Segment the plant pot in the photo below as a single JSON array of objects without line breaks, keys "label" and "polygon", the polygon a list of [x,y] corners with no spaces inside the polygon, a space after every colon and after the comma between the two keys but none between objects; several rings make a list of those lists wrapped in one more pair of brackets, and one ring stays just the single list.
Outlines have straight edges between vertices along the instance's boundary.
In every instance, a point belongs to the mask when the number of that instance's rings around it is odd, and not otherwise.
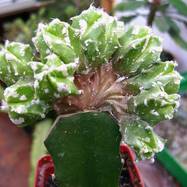
[{"label": "plant pot", "polygon": [[7,114],[3,113],[0,113],[0,159],[0,175],[1,179],[0,182],[0,187],[27,187],[28,185],[28,179],[30,168],[29,163],[29,158],[31,141],[31,137],[26,134],[23,130],[16,127],[10,120]]},{"label": "plant pot", "polygon": [[[123,187],[127,185],[127,183],[129,187],[144,187],[144,184],[139,171],[135,163],[135,158],[133,153],[129,147],[125,144],[122,144],[120,147],[121,156],[122,158],[124,163],[123,168],[121,173],[120,182],[120,187]],[[54,182],[53,177],[54,179],[54,166],[53,161],[50,155],[45,155],[39,160],[37,165],[35,179],[35,186],[33,187],[57,187]]]}]

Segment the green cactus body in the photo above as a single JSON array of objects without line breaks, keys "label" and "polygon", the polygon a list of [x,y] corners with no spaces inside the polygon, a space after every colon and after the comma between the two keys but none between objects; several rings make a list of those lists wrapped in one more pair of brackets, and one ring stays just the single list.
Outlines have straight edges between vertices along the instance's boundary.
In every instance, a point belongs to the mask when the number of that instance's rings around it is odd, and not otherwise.
[{"label": "green cactus body", "polygon": [[25,124],[29,124],[33,119],[37,120],[40,119],[45,118],[45,115],[49,108],[44,101],[40,100],[36,95],[33,82],[29,81],[25,81],[20,80],[11,86],[7,88],[4,92],[4,98],[8,105],[7,105],[9,113],[10,118],[13,122],[14,123],[18,125]]},{"label": "green cactus body", "polygon": [[122,166],[119,152],[119,148],[121,136],[117,122],[112,116],[106,113],[102,112],[84,112],[65,116],[59,116],[58,120],[56,121],[47,138],[45,141],[46,146],[53,159],[55,167],[55,177],[58,187],[66,187],[70,186],[83,187],[101,187],[105,186],[110,187],[119,187],[119,178]]},{"label": "green cactus body", "polygon": [[33,56],[31,47],[28,45],[23,44],[15,42],[9,43],[10,42],[6,42],[5,47],[0,52],[0,63],[1,61],[0,76],[1,80],[7,84],[7,85],[11,85],[15,83],[20,79],[27,77],[32,77],[32,71],[28,66],[28,62],[32,60]]},{"label": "green cactus body", "polygon": [[[157,36],[153,34],[150,28],[142,26],[135,26],[127,28],[119,21],[115,18],[108,15],[100,9],[97,9],[92,6],[87,10],[83,11],[80,15],[73,18],[71,24],[66,23],[56,19],[47,24],[39,24],[36,35],[32,40],[39,54],[35,56],[28,45],[17,43],[7,43],[4,48],[0,51],[0,79],[8,86],[5,90],[4,95],[4,102],[7,108],[12,121],[20,125],[25,125],[43,118],[49,111],[54,110],[59,114],[81,111],[90,110],[108,111],[118,119],[122,135],[122,140],[131,146],[133,146],[140,158],[149,158],[156,152],[160,151],[163,147],[159,138],[153,131],[152,127],[161,120],[170,119],[178,106],[179,100],[179,96],[177,93],[181,77],[174,69],[176,63],[172,62],[161,62],[160,58],[160,54],[162,50],[161,39]],[[150,128],[149,133],[145,130]]]}]

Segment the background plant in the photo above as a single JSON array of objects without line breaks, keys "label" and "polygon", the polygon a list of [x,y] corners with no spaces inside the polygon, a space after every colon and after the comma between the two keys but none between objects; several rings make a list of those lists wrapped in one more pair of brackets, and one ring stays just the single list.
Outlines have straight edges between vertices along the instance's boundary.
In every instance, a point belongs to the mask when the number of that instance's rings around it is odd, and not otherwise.
[{"label": "background plant", "polygon": [[[20,17],[11,22],[5,22],[4,27],[4,40],[15,41],[21,42],[28,43],[32,45],[31,39],[35,34],[35,30],[37,29],[37,25],[41,22],[47,23],[48,22],[52,19],[54,18],[58,18],[65,21],[69,21],[69,18],[74,16],[78,14],[83,10],[89,7],[91,3],[95,3],[93,4],[97,6],[99,5],[99,1],[97,0],[93,1],[89,0],[55,0],[54,3],[49,6],[45,8],[43,8],[37,12],[31,14],[28,20],[25,20]],[[42,0],[40,1],[44,1],[46,0]]]},{"label": "background plant", "polygon": [[178,45],[187,50],[187,43],[181,34],[181,25],[187,28],[187,4],[182,0],[121,0],[123,1],[116,5],[115,10],[124,13],[121,18],[126,23],[131,21],[139,16],[145,17],[146,19],[146,24],[149,26],[156,26],[161,32],[165,32],[169,34],[170,36]]}]

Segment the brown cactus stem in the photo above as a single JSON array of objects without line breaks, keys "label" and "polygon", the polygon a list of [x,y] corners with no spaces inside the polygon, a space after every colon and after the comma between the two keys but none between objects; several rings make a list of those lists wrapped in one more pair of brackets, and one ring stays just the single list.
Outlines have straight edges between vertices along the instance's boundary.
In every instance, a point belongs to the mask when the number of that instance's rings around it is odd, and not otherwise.
[{"label": "brown cactus stem", "polygon": [[157,11],[159,6],[160,6],[160,2],[161,4],[160,0],[153,0],[151,4],[150,5],[150,10],[147,21],[147,25],[151,27],[152,27],[152,25],[154,21],[156,14]]},{"label": "brown cactus stem", "polygon": [[75,84],[80,91],[80,95],[63,97],[59,99],[55,102],[54,107],[55,111],[59,114],[63,114],[68,113],[89,110],[96,110],[106,108],[114,113],[124,113],[127,108],[127,98],[129,94],[124,90],[126,78],[124,77],[120,77],[117,73],[113,71],[111,63],[102,66],[101,67],[91,71],[87,74],[79,74],[75,75],[75,81],[74,79]]}]

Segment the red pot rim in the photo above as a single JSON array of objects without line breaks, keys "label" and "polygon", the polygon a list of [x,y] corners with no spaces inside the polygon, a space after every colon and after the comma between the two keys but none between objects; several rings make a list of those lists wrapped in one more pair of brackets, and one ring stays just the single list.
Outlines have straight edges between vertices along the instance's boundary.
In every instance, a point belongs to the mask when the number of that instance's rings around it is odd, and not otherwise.
[{"label": "red pot rim", "polygon": [[[124,163],[128,170],[130,178],[131,184],[132,182],[133,187],[144,187],[144,183],[139,170],[136,165],[135,160],[135,156],[131,149],[125,144],[122,144],[120,147],[120,151],[122,155],[122,158],[124,158]],[[54,165],[52,159],[50,155],[45,155],[38,161],[35,176],[35,186],[33,187],[45,187],[45,183],[48,178],[52,175],[54,174]]]}]

